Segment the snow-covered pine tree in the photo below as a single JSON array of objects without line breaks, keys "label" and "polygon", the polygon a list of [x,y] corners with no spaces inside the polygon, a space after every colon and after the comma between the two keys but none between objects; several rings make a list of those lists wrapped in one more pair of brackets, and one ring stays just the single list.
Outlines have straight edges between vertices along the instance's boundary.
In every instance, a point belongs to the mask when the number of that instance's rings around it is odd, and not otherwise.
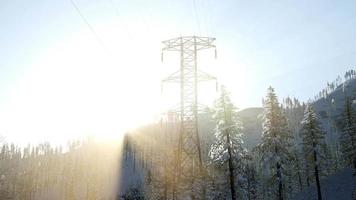
[{"label": "snow-covered pine tree", "polygon": [[303,167],[302,169],[303,161],[303,155],[301,151],[296,146],[296,144],[293,145],[296,147],[292,148],[291,152],[293,156],[293,163],[291,167],[292,167],[293,173],[291,177],[294,181],[293,182],[294,191],[297,192],[301,192],[299,191],[303,190]]},{"label": "snow-covered pine tree", "polygon": [[356,169],[356,117],[354,114],[351,102],[349,97],[346,98],[345,107],[345,111],[343,115],[344,120],[343,118],[344,127],[343,131],[341,134],[340,140],[341,146],[341,150],[344,155],[344,157],[345,161],[348,166],[353,166],[354,169]]},{"label": "snow-covered pine tree", "polygon": [[303,182],[302,167],[303,156],[300,145],[301,141],[299,134],[301,126],[301,121],[303,118],[305,108],[305,104],[300,102],[298,99],[288,97],[283,100],[282,106],[284,114],[287,119],[290,132],[293,137],[291,141],[292,146],[293,146],[290,150],[292,157],[291,163],[285,167],[286,172],[288,172],[288,177],[285,177],[287,180],[284,185],[284,192],[290,197],[294,196],[297,193],[302,190],[303,186]]},{"label": "snow-covered pine tree", "polygon": [[271,186],[278,185],[277,194],[278,192],[277,199],[282,200],[284,197],[283,185],[283,181],[286,175],[284,169],[285,165],[288,165],[291,159],[290,148],[291,135],[288,126],[286,118],[278,102],[277,97],[273,88],[269,86],[267,93],[266,99],[264,99],[263,125],[262,142],[258,146],[261,156],[262,165],[269,170],[268,174],[272,175],[271,180]]},{"label": "snow-covered pine tree", "polygon": [[322,199],[321,193],[320,180],[320,176],[321,172],[323,160],[325,161],[326,150],[325,137],[323,132],[321,129],[320,122],[319,122],[315,113],[311,105],[309,103],[305,110],[304,118],[301,123],[302,127],[300,134],[302,139],[303,149],[306,156],[306,160],[309,164],[309,166],[313,168],[315,180],[316,182],[318,194],[318,200]]},{"label": "snow-covered pine tree", "polygon": [[216,141],[211,146],[209,154],[212,163],[222,169],[224,178],[220,180],[222,185],[230,185],[231,198],[234,200],[238,197],[237,189],[242,190],[242,188],[238,188],[237,186],[242,184],[237,184],[235,181],[242,177],[243,169],[243,162],[246,152],[242,145],[243,144],[242,137],[242,124],[237,116],[236,108],[233,104],[230,99],[229,94],[224,87],[221,87],[221,93],[219,98],[215,101],[214,110],[214,115],[213,117],[216,123],[215,133]]}]

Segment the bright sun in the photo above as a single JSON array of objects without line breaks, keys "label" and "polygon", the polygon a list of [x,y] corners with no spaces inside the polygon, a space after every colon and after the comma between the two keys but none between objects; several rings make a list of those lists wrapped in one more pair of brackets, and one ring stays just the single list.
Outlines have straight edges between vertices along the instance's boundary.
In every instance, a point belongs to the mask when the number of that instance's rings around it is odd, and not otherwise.
[{"label": "bright sun", "polygon": [[[46,48],[42,52],[25,71],[11,89],[12,93],[4,114],[5,118],[0,120],[5,124],[4,129],[12,139],[20,140],[24,142],[48,140],[61,143],[71,138],[82,137],[87,134],[103,138],[114,138],[128,130],[153,120],[156,114],[160,112],[160,103],[158,98],[160,93],[159,82],[159,74],[149,73],[155,69],[149,68],[145,62],[129,50],[129,41],[108,38],[107,40],[119,43],[121,48],[111,49],[108,45],[106,50],[92,38],[90,33],[83,31]],[[161,66],[157,65],[153,67],[159,68]]]}]

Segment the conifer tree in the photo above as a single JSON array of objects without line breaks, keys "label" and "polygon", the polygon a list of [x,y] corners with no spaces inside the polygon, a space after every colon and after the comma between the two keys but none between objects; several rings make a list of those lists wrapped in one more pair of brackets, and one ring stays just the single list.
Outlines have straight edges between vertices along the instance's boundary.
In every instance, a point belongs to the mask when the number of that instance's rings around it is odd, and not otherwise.
[{"label": "conifer tree", "polygon": [[274,90],[271,86],[270,88],[269,86],[266,98],[264,101],[263,124],[262,142],[260,143],[258,147],[260,151],[262,164],[264,167],[269,168],[272,175],[272,182],[277,182],[278,188],[278,199],[282,200],[284,195],[283,186],[283,176],[286,175],[283,169],[285,165],[287,165],[291,158],[289,151],[291,137],[286,118],[283,113]]},{"label": "conifer tree", "polygon": [[247,186],[246,184],[247,190],[247,199],[250,200],[255,200],[258,198],[257,189],[257,173],[255,165],[254,161],[253,163],[252,155],[247,155],[246,158],[247,162],[245,166],[245,171],[247,182]]},{"label": "conifer tree", "polygon": [[216,124],[215,133],[216,141],[211,146],[209,154],[211,159],[213,163],[221,167],[225,172],[226,170],[229,178],[230,190],[232,199],[234,200],[238,197],[237,190],[236,175],[241,175],[242,171],[243,164],[243,160],[246,152],[242,145],[243,143],[242,138],[242,124],[237,117],[236,108],[231,101],[228,93],[224,87],[222,87],[220,97],[215,101],[214,117]]},{"label": "conifer tree", "polygon": [[347,165],[352,166],[355,170],[356,168],[356,118],[353,111],[352,105],[350,101],[349,97],[346,98],[345,108],[344,119],[343,118],[344,124],[344,128],[340,138],[341,148],[343,155],[344,153],[344,158]]},{"label": "conifer tree", "polygon": [[304,117],[301,123],[302,125],[301,135],[303,147],[304,152],[306,156],[306,162],[310,163],[309,166],[313,167],[315,180],[317,187],[318,196],[318,200],[322,200],[320,181],[320,173],[322,160],[325,160],[326,148],[325,139],[324,134],[321,129],[320,124],[314,111],[310,104],[306,106]]}]

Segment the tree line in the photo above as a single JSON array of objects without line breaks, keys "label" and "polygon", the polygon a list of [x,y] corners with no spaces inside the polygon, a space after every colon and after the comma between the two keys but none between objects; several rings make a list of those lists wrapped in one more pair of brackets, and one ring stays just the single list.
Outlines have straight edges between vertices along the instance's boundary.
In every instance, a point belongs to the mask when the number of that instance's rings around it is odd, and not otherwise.
[{"label": "tree line", "polygon": [[67,146],[63,147],[62,146],[54,147],[47,142],[31,146],[31,145],[21,148],[14,145],[6,143],[2,145],[0,155],[0,199],[24,199],[28,200],[41,199],[61,199],[66,200],[85,199],[89,200],[104,199],[115,199],[118,173],[118,168],[117,163],[119,159],[117,156],[117,147],[113,146],[100,144],[90,139],[70,141]]}]

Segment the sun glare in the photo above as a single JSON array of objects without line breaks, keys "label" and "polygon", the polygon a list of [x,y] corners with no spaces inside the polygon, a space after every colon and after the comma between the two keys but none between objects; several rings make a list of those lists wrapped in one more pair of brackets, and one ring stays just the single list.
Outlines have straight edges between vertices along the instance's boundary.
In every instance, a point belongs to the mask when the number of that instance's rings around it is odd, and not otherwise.
[{"label": "sun glare", "polygon": [[[86,31],[82,31],[42,50],[42,54],[36,58],[17,82],[9,104],[6,108],[7,118],[1,120],[7,122],[5,127],[12,137],[26,141],[57,140],[54,142],[62,142],[71,138],[82,137],[86,135],[94,135],[99,138],[115,138],[135,127],[151,122],[155,117],[154,113],[159,113],[160,107],[158,98],[160,93],[159,82],[151,79],[159,80],[159,74],[147,73],[153,68],[144,67],[147,63],[131,53],[129,41],[117,41],[116,36],[107,37],[107,41],[114,43],[120,42],[121,47],[114,50],[109,46],[102,46],[94,41],[91,34]],[[153,67],[159,68],[161,66],[157,65]],[[16,121],[15,125],[10,123]],[[29,135],[25,138],[23,134]],[[107,29],[108,33],[112,29]],[[99,48],[108,48],[103,50]]]}]

